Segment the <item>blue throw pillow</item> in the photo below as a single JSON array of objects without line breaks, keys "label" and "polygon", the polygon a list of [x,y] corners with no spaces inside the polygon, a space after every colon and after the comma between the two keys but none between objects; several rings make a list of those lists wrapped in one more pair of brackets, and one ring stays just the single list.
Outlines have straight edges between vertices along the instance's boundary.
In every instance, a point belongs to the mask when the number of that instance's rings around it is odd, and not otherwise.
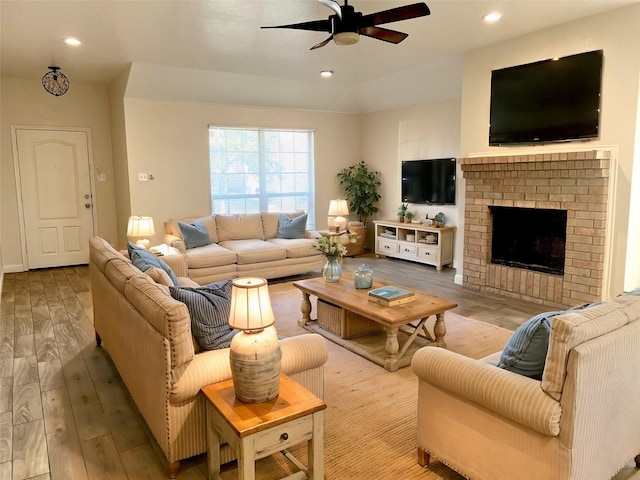
[{"label": "blue throw pillow", "polygon": [[184,303],[188,308],[191,319],[191,326],[192,334],[203,349],[211,350],[229,347],[232,339],[239,331],[231,328],[228,321],[231,303],[231,281],[222,281],[199,287],[169,287],[173,298]]},{"label": "blue throw pillow", "polygon": [[208,232],[200,220],[196,220],[193,224],[189,224],[179,221],[178,224],[187,249],[208,245],[212,243]]},{"label": "blue throw pillow", "polygon": [[156,255],[144,248],[128,242],[127,248],[129,253],[129,256],[134,266],[143,272],[152,267],[156,267],[165,271],[169,276],[174,285],[178,285],[178,279],[170,267]]},{"label": "blue throw pillow", "polygon": [[289,218],[281,213],[279,220],[278,234],[277,237],[287,239],[296,239],[305,238],[305,234],[307,219],[307,215],[306,213],[293,218]]},{"label": "blue throw pillow", "polygon": [[559,311],[556,312],[547,312],[534,316],[518,327],[504,348],[497,366],[504,369],[529,377],[540,380],[544,369],[551,330],[551,318],[565,312]]},{"label": "blue throw pillow", "polygon": [[503,350],[497,366],[504,369],[535,379],[541,380],[545,365],[549,342],[552,318],[562,314],[583,309],[601,304],[603,302],[597,302],[576,306],[564,311],[557,311],[541,313],[531,318],[521,325],[514,333]]}]

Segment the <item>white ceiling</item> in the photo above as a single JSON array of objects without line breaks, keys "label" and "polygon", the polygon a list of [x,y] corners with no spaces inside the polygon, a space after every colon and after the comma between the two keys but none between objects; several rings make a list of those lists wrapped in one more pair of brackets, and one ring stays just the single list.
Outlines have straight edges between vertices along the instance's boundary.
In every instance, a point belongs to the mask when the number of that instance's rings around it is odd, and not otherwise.
[{"label": "white ceiling", "polygon": [[[191,69],[242,80],[243,88],[234,95],[233,88],[227,87],[213,100],[242,103],[242,92],[250,92],[251,78],[255,87],[282,81],[290,97],[290,103],[301,108],[318,108],[318,101],[311,101],[310,89],[349,93],[358,90],[366,101],[344,107],[344,111],[367,111],[460,96],[462,52],[474,49],[548,27],[640,1],[636,0],[565,1],[489,0],[425,0],[431,11],[430,16],[384,25],[409,34],[406,40],[396,45],[364,37],[355,46],[338,46],[332,43],[311,52],[309,48],[327,37],[325,33],[286,29],[263,30],[259,27],[325,19],[333,12],[315,0],[143,0],[57,1],[0,0],[0,11],[2,76],[40,79],[50,65],[59,65],[72,82],[108,84],[131,64],[144,64],[162,67],[179,67],[183,74]],[[364,14],[412,3],[416,1],[352,0],[351,4]],[[481,20],[484,14],[497,10],[503,13],[503,20],[489,26]],[[70,35],[84,42],[78,47],[69,47],[62,42]],[[336,74],[329,80],[319,78],[319,71],[331,69]]]}]

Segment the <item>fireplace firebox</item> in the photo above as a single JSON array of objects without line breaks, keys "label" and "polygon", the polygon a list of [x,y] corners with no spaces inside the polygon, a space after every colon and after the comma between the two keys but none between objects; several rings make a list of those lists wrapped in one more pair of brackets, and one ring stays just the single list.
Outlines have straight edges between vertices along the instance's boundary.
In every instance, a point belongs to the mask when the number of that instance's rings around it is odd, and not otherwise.
[{"label": "fireplace firebox", "polygon": [[532,270],[555,275],[564,275],[567,220],[567,210],[502,207],[490,206],[492,225],[491,252],[491,263]]}]

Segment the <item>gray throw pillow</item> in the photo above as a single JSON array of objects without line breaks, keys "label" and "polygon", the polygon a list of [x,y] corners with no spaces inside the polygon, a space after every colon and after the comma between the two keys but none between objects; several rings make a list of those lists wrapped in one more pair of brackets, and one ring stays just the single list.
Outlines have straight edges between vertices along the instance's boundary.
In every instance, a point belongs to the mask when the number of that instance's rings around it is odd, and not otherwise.
[{"label": "gray throw pillow", "polygon": [[186,248],[189,249],[211,244],[212,242],[204,224],[197,219],[193,224],[188,224],[184,222],[178,221],[178,223]]},{"label": "gray throw pillow", "polygon": [[280,215],[279,222],[278,233],[277,237],[287,239],[296,239],[305,238],[305,232],[308,215],[305,213],[294,218],[290,218],[282,214]]},{"label": "gray throw pillow", "polygon": [[127,248],[128,250],[129,256],[133,265],[143,272],[152,267],[156,267],[165,271],[169,276],[174,285],[178,285],[178,279],[170,267],[156,255],[144,248],[128,242]]},{"label": "gray throw pillow", "polygon": [[191,319],[191,326],[192,334],[203,349],[211,350],[229,347],[232,339],[239,331],[231,328],[228,321],[231,303],[231,281],[222,281],[199,287],[169,287],[171,296],[175,299],[184,303],[188,308]]}]

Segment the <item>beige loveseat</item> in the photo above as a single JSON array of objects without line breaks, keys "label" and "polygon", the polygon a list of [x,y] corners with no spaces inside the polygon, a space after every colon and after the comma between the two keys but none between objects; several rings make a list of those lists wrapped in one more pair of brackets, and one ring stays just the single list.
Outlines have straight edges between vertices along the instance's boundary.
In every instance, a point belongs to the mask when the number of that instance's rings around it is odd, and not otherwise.
[{"label": "beige loveseat", "polygon": [[[97,344],[103,343],[136,405],[167,458],[170,478],[176,478],[180,460],[206,451],[205,419],[205,401],[199,389],[203,386],[231,378],[228,349],[195,352],[189,313],[185,304],[172,298],[168,287],[157,283],[99,237],[93,237],[90,241],[90,274]],[[323,397],[324,380],[323,371],[327,356],[327,345],[320,335],[306,334],[281,340],[282,371],[317,395]],[[180,254],[163,257],[177,276],[180,285],[197,285],[186,278],[187,271],[184,257]],[[230,449],[226,448],[221,452],[223,464],[234,458]]]},{"label": "beige loveseat", "polygon": [[[318,237],[317,233],[305,230],[303,238],[278,238],[280,213],[264,213],[224,215],[216,214],[198,218],[165,221],[165,243],[177,249],[187,257],[188,277],[201,284],[243,276],[256,276],[269,279],[299,274],[321,269],[323,265],[323,256],[312,245],[313,239]],[[178,221],[191,224],[199,220],[206,229],[211,240],[210,244],[187,249]],[[289,218],[295,218],[305,213],[301,211],[283,214]]]},{"label": "beige loveseat", "polygon": [[602,480],[609,479],[640,453],[640,295],[624,295],[606,303],[552,317],[548,349],[541,381],[496,367],[496,355],[486,361],[470,359],[443,349],[426,347],[415,353],[411,366],[419,379],[417,418],[418,463],[428,465],[431,455],[472,480]]}]

